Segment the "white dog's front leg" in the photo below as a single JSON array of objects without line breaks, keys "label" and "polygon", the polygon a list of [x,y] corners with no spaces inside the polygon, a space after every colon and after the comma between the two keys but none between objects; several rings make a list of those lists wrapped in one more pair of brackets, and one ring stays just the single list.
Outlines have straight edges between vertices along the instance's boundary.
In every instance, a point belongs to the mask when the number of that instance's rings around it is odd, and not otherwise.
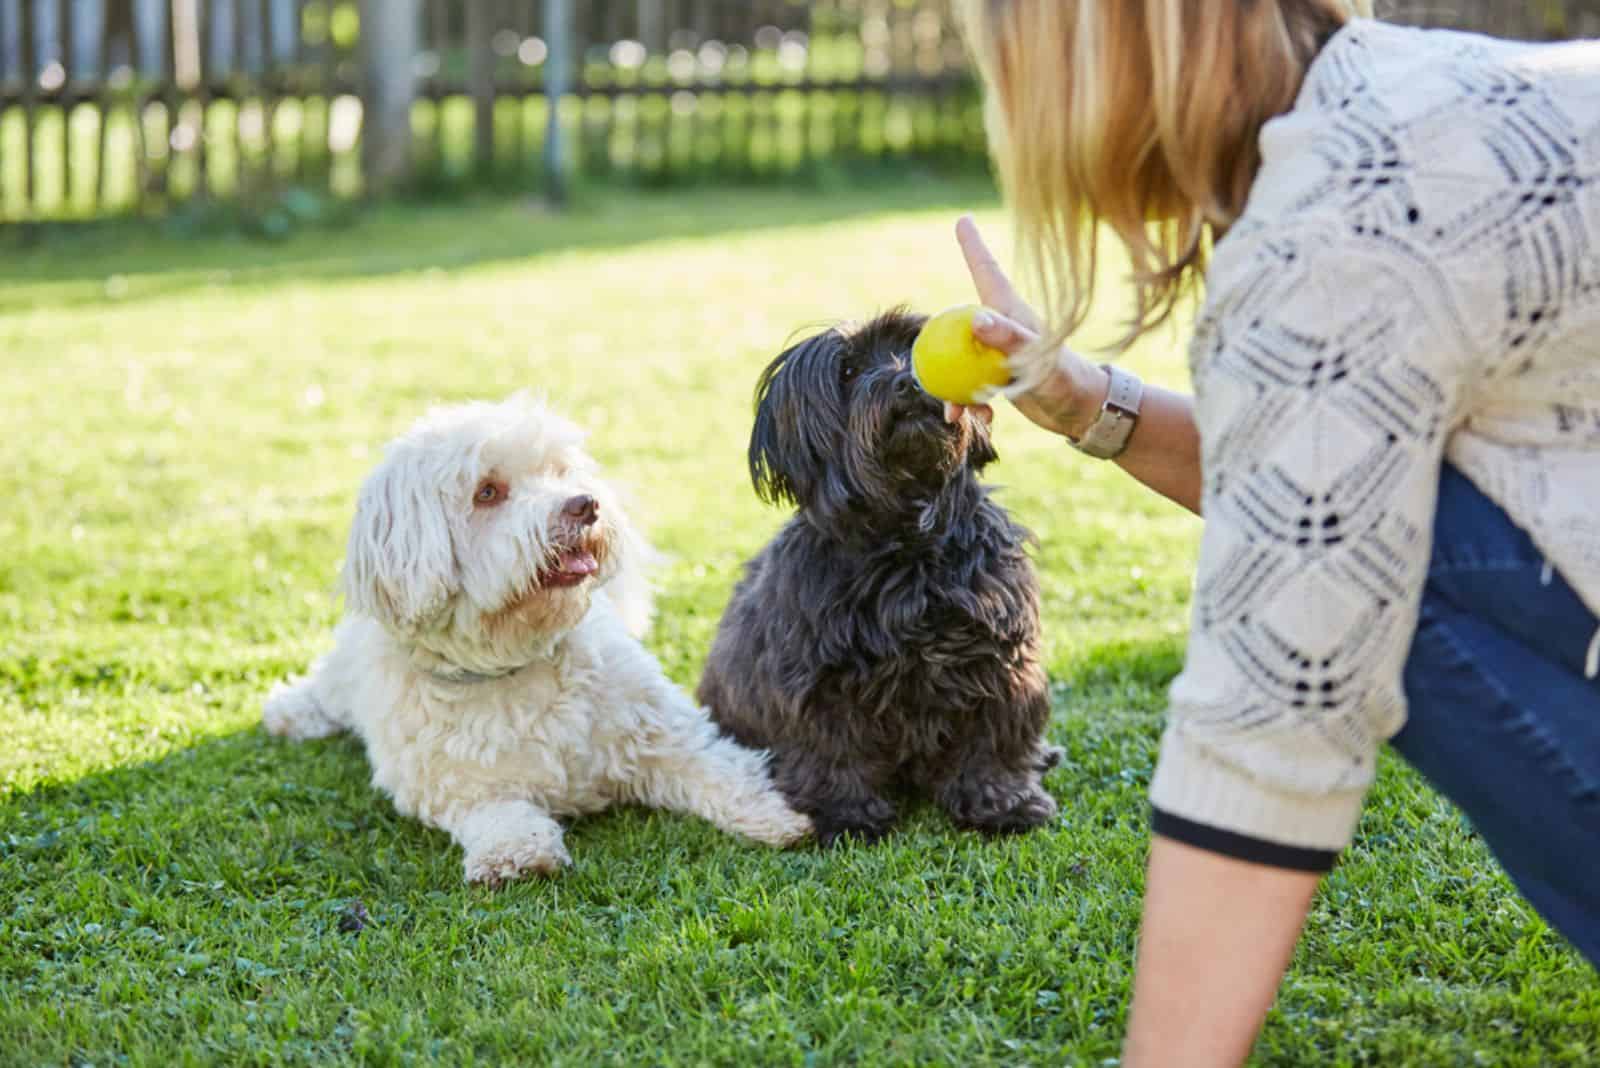
[{"label": "white dog's front leg", "polygon": [[263,705],[263,725],[270,734],[295,740],[305,740],[329,737],[346,729],[346,725],[330,714],[319,699],[313,679],[298,679],[276,685]]},{"label": "white dog's front leg", "polygon": [[641,803],[690,813],[706,819],[722,829],[768,845],[787,847],[814,832],[810,818],[792,809],[772,783],[765,754],[745,748],[720,735],[704,713],[668,682],[657,699],[660,733],[650,735],[651,748],[642,755],[635,795]]},{"label": "white dog's front leg", "polygon": [[499,801],[474,807],[449,821],[448,828],[465,852],[464,863],[465,878],[469,882],[495,885],[532,873],[551,875],[571,862],[562,840],[562,828],[552,817],[534,804],[524,801]]}]

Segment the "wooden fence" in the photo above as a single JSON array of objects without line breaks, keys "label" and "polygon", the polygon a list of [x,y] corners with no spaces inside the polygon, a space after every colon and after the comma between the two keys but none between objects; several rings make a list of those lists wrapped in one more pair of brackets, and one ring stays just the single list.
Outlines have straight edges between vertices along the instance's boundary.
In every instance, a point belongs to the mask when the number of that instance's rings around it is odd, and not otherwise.
[{"label": "wooden fence", "polygon": [[[969,154],[983,146],[981,110],[946,3],[897,0],[844,0],[823,3],[638,0],[627,3],[578,3],[570,41],[575,70],[560,116],[577,174],[623,176],[645,182],[674,182],[702,177],[757,178],[790,174],[824,160],[855,156]],[[423,54],[430,57],[413,126],[415,172],[420,179],[456,180],[469,173],[492,180],[523,181],[540,160],[549,123],[545,88],[547,40],[540,32],[539,5],[516,3],[469,6],[459,19],[456,5],[432,3],[426,13]]]},{"label": "wooden fence", "polygon": [[[178,204],[222,197],[247,202],[301,186],[351,197],[393,181],[430,186],[484,181],[525,189],[552,188],[554,174],[653,182],[777,178],[842,160],[893,157],[978,157],[983,145],[981,106],[944,0],[0,0],[0,222],[167,210]],[[1380,0],[1381,13],[1408,21],[1465,26],[1514,37],[1600,36],[1600,0]]]},{"label": "wooden fence", "polygon": [[361,107],[356,91],[357,22],[349,4],[283,0],[0,0],[0,219],[83,216],[121,211],[160,210],[179,202],[220,195],[244,198],[297,181],[354,192],[361,181],[352,153],[360,133]]},{"label": "wooden fence", "polygon": [[[353,0],[0,0],[0,221],[163,210],[182,202],[225,196],[246,200],[297,184],[357,195],[375,169],[402,167],[408,180],[424,184],[488,181],[529,188],[543,185],[550,118],[546,88],[554,64],[546,25],[558,0],[367,0],[368,16],[414,5],[420,23],[409,32],[415,47],[398,60],[362,48],[362,5]],[[568,0],[571,83],[555,114],[576,174],[664,182],[703,178],[771,178],[845,156],[972,154],[982,146],[981,115],[946,3],[897,0]],[[406,96],[398,119],[410,141],[402,161],[361,143],[377,97],[400,83]]]},{"label": "wooden fence", "polygon": [[1600,37],[1600,3],[1595,0],[1375,0],[1378,16],[1396,21],[1466,30],[1514,39],[1547,40]]}]

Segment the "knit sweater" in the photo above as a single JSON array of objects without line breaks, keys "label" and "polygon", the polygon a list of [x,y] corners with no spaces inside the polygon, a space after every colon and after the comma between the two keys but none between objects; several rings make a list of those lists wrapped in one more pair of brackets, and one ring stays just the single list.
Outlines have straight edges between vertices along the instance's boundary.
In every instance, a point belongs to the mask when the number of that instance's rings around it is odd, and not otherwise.
[{"label": "knit sweater", "polygon": [[1404,725],[1402,670],[1418,618],[1441,465],[1446,458],[1512,517],[1592,610],[1600,611],[1600,42],[1530,45],[1358,19],[1334,35],[1312,65],[1294,108],[1262,129],[1262,165],[1242,217],[1216,247],[1190,356],[1202,448],[1204,525],[1186,667],[1171,688],[1171,713],[1151,791],[1158,832],[1289,868],[1323,869],[1351,839],[1380,745]]}]

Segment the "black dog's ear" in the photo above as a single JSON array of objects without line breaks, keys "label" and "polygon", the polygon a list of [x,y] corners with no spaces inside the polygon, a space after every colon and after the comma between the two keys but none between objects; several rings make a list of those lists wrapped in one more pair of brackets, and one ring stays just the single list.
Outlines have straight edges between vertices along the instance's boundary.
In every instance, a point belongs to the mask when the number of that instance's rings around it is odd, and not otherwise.
[{"label": "black dog's ear", "polygon": [[790,346],[768,365],[761,375],[755,393],[755,418],[748,453],[750,475],[758,497],[767,503],[805,506],[810,501],[819,482],[825,477],[830,444],[842,430],[839,361],[845,340],[837,330],[829,330]]},{"label": "black dog's ear", "polygon": [[998,460],[998,453],[993,444],[991,430],[988,424],[978,417],[968,415],[971,425],[971,435],[967,451],[967,466],[975,473],[980,472],[989,464]]}]

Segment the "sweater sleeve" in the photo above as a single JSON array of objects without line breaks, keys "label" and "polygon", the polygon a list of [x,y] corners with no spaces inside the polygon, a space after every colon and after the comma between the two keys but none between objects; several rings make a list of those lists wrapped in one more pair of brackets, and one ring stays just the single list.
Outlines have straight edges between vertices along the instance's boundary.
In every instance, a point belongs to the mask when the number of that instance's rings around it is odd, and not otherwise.
[{"label": "sweater sleeve", "polygon": [[1326,870],[1349,841],[1374,772],[1377,749],[1405,720],[1401,681],[1430,555],[1432,518],[1443,449],[1456,412],[1469,343],[1433,270],[1407,251],[1343,225],[1263,228],[1233,235],[1216,250],[1207,304],[1190,352],[1203,457],[1203,530],[1186,664],[1170,691],[1170,714],[1152,787],[1155,832],[1213,851],[1285,868]]}]

